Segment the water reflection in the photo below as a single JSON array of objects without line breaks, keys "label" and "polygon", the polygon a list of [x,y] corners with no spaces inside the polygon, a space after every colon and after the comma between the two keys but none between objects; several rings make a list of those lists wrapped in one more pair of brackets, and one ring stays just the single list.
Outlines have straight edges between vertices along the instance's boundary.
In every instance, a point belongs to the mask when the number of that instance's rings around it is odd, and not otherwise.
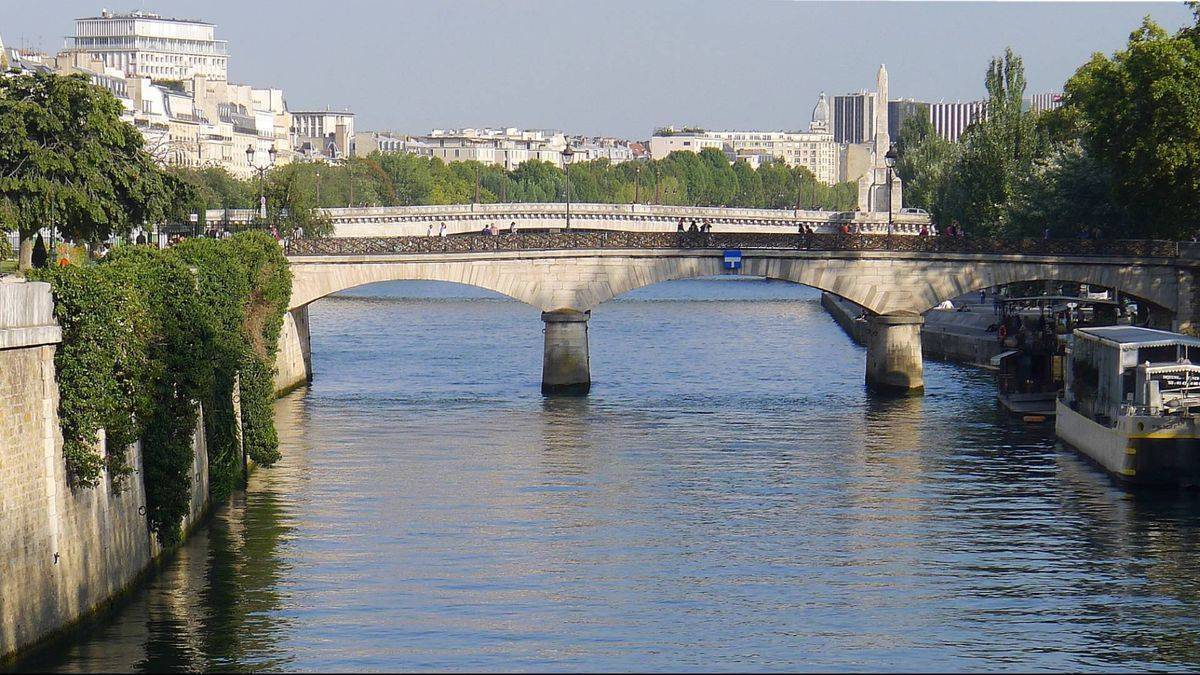
[{"label": "water reflection", "polygon": [[361,289],[357,299],[321,301],[312,310],[316,382],[276,405],[285,460],[276,468],[256,473],[248,494],[230,504],[117,613],[22,668],[64,670],[266,669],[271,670],[500,669],[508,670],[763,669],[1189,669],[1200,667],[1198,500],[1124,492],[1096,469],[1055,446],[1050,428],[1022,424],[998,412],[987,373],[928,362],[925,397],[871,397],[863,384],[863,355],[822,312],[814,292],[778,282],[677,282],[637,291],[596,309],[591,323],[594,392],[587,399],[543,399],[536,388],[541,346],[536,310],[447,286],[401,285]]}]

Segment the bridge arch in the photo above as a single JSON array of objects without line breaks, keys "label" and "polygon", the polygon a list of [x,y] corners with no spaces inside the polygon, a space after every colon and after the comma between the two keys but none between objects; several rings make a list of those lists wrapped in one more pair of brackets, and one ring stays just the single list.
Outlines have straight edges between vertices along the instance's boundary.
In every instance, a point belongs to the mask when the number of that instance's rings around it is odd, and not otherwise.
[{"label": "bridge arch", "polygon": [[[1167,259],[849,250],[808,250],[777,247],[745,250],[741,274],[791,282],[825,291],[860,305],[870,313],[871,337],[868,343],[867,380],[903,389],[921,388],[920,324],[924,313],[944,301],[987,287],[1026,281],[1050,280],[1093,284],[1116,290],[1159,308],[1157,323],[1170,324],[1170,314],[1180,326],[1192,312],[1192,272]],[[591,310],[621,294],[660,282],[725,274],[720,249],[658,248],[564,248],[447,252],[384,253],[361,255],[308,254],[293,259],[293,292],[282,344],[291,328],[306,346],[306,305],[331,293],[381,281],[412,280],[444,281],[485,288],[540,309],[546,326],[543,390],[547,390],[549,372],[560,372],[570,391],[586,391],[590,380],[587,349],[587,323]],[[306,348],[291,351],[305,358],[292,357],[293,371],[310,372]]]}]

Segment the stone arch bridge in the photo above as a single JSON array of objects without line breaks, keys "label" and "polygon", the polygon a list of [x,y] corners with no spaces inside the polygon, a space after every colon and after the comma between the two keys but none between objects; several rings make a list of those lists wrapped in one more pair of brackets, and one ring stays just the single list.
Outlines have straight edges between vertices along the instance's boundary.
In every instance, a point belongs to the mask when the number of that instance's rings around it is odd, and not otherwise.
[{"label": "stone arch bridge", "polygon": [[[307,305],[332,293],[370,283],[394,280],[435,280],[461,283],[495,291],[540,309],[545,326],[543,392],[585,394],[590,386],[587,327],[591,311],[609,299],[631,290],[664,281],[733,273],[789,281],[824,290],[863,306],[870,313],[866,381],[880,388],[911,390],[923,387],[920,329],[923,313],[945,300],[987,287],[1022,281],[1053,280],[1087,283],[1110,288],[1149,304],[1153,325],[1179,330],[1190,329],[1197,311],[1194,275],[1200,261],[1190,245],[1158,241],[1003,240],[999,239],[825,234],[698,234],[651,232],[573,231],[482,236],[305,239],[288,242],[287,251],[293,275],[293,290],[280,348],[280,386],[294,385],[312,374]],[[741,269],[726,270],[726,252],[740,252]]]}]

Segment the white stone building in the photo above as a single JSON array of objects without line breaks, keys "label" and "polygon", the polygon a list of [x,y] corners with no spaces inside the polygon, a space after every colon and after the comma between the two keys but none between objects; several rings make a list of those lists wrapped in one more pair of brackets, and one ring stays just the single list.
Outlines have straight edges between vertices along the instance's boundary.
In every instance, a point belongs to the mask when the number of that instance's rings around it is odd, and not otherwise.
[{"label": "white stone building", "polygon": [[355,145],[356,135],[354,113],[347,111],[333,111],[327,110],[292,111],[292,116],[295,130],[297,151],[306,157],[320,159],[337,159],[357,156]]},{"label": "white stone building", "polygon": [[115,14],[106,10],[99,17],[77,18],[75,35],[67,38],[67,50],[86,53],[132,77],[144,76],[154,79],[184,80],[196,75],[222,80],[227,79],[227,42],[215,39],[215,28],[213,24],[197,20],[169,18],[143,11]]},{"label": "white stone building", "polygon": [[461,161],[473,161],[500,166],[509,171],[529,160],[547,161],[562,166],[562,152],[566,146],[566,138],[561,132],[550,130],[525,130],[514,128],[497,129],[491,128],[464,128],[460,129],[434,129],[427,135],[416,138],[431,155],[446,162]]},{"label": "white stone building", "polygon": [[703,131],[699,130],[677,131],[670,128],[658,131],[650,140],[650,155],[655,160],[666,158],[671,152],[682,151],[699,152],[705,148],[720,149],[732,162],[743,158],[755,168],[768,159],[780,160],[791,166],[802,166],[808,169],[822,182],[832,184],[838,182],[838,147],[829,131],[830,113],[827,101],[823,92],[813,110],[808,131],[798,132],[772,131]]}]

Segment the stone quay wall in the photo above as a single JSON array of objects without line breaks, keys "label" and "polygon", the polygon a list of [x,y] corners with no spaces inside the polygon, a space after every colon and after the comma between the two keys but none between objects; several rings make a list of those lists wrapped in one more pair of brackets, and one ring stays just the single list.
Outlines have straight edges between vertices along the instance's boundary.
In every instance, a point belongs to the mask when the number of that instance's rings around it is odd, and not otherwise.
[{"label": "stone quay wall", "polygon": [[[46,283],[0,283],[0,661],[6,660],[96,612],[127,589],[151,567],[162,550],[147,524],[140,443],[129,448],[133,474],[115,483],[107,474],[94,489],[71,486],[63,458],[54,357],[62,333],[53,317],[51,290]],[[201,416],[195,434],[191,509],[184,523],[186,532],[201,518],[208,504],[208,464]]]},{"label": "stone quay wall", "polygon": [[[988,366],[991,357],[1003,350],[993,334],[977,335],[971,334],[970,326],[963,326],[964,321],[985,320],[984,326],[993,319],[987,315],[931,310],[924,315],[925,322],[921,329],[922,351],[925,357],[980,366]],[[831,316],[856,343],[863,346],[867,344],[869,329],[869,321],[857,319],[865,312],[861,306],[823,291],[821,298],[822,305]]]}]

